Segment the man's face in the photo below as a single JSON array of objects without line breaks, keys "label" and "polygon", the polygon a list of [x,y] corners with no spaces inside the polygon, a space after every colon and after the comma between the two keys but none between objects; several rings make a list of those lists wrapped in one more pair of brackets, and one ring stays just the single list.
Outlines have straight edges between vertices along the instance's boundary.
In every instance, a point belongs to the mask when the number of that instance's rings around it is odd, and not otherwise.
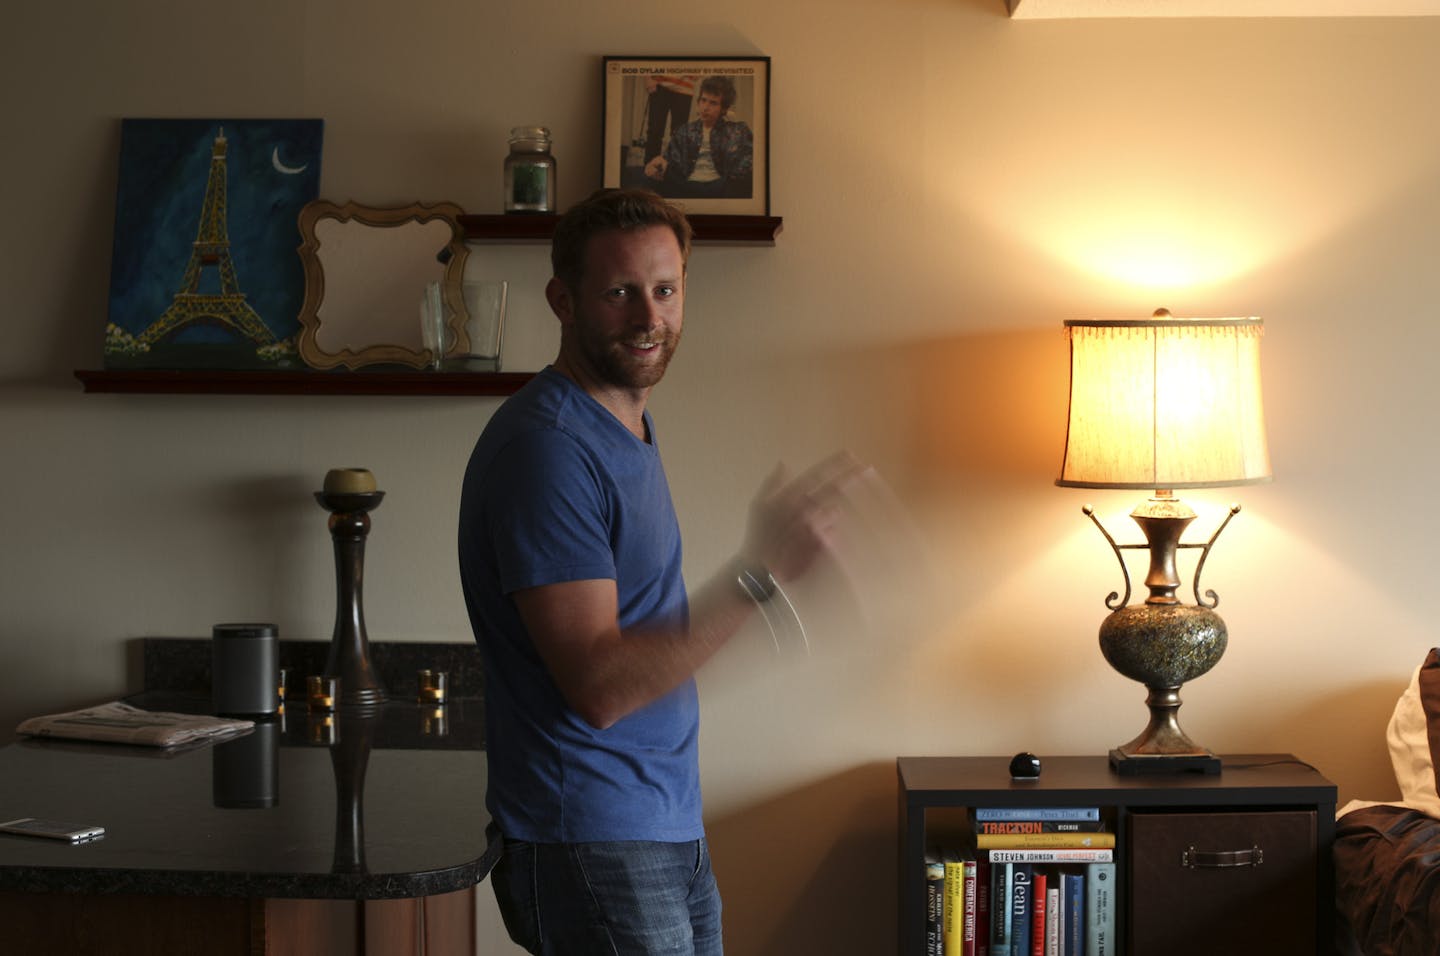
[{"label": "man's face", "polygon": [[684,267],[677,238],[669,227],[657,224],[636,230],[604,232],[589,239],[584,256],[584,274],[577,290],[562,290],[556,311],[571,337],[570,362],[598,385],[630,389],[648,389],[660,381],[680,341],[683,322]]},{"label": "man's face", "polygon": [[703,125],[707,127],[712,126],[720,119],[723,113],[722,99],[716,94],[702,91],[698,98],[698,109]]}]

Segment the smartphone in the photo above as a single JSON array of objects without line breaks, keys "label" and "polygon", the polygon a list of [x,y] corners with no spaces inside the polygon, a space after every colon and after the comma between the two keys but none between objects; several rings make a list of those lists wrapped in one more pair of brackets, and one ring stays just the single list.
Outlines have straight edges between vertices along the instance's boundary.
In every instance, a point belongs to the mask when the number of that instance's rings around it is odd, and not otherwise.
[{"label": "smartphone", "polygon": [[64,840],[73,843],[87,842],[102,838],[106,834],[103,827],[76,824],[26,817],[0,823],[0,832]]}]

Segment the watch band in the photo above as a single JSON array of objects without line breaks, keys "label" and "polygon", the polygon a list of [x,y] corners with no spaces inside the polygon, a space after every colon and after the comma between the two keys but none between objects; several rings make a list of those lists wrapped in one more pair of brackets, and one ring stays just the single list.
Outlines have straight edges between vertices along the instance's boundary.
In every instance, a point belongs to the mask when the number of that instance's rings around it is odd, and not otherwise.
[{"label": "watch band", "polygon": [[763,565],[741,563],[736,568],[736,581],[746,595],[758,604],[769,602],[777,593],[778,584],[768,568]]}]

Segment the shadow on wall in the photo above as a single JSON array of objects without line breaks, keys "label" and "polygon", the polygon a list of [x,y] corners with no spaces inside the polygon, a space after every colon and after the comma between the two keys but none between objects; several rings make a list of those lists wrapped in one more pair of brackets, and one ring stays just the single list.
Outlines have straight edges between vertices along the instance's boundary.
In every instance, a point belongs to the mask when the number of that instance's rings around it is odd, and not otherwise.
[{"label": "shadow on wall", "polygon": [[1398,682],[1375,681],[1320,697],[1279,720],[1270,735],[1276,749],[1290,750],[1302,759],[1315,764],[1326,776],[1338,783],[1344,781],[1337,796],[1337,809],[1351,800],[1391,801],[1399,799],[1399,789],[1391,761],[1386,734],[1396,703],[1410,680],[1408,676]]},{"label": "shadow on wall", "polygon": [[1227,711],[1214,708],[1203,711],[1204,729],[1195,735],[1218,753],[1261,752],[1290,753],[1315,767],[1338,786],[1337,809],[1352,799],[1388,802],[1400,797],[1386,740],[1387,730],[1396,702],[1408,684],[1408,676],[1398,681],[1373,681],[1316,695],[1302,705],[1288,710],[1280,702],[1263,708],[1267,716],[1257,721],[1256,707]]},{"label": "shadow on wall", "polygon": [[983,334],[916,346],[910,361],[918,384],[913,408],[921,423],[912,446],[917,470],[940,483],[956,481],[1047,489],[1058,472],[1068,397],[1068,348],[1058,328]]},{"label": "shadow on wall", "polygon": [[893,762],[864,764],[707,823],[713,861],[725,904],[726,950],[755,956],[806,953],[868,954],[894,951],[896,935],[896,771]]},{"label": "shadow on wall", "polygon": [[[873,462],[895,488],[932,551],[950,606],[946,621],[957,621],[994,598],[998,586],[1040,557],[1059,535],[1083,529],[1079,498],[1054,487],[1063,448],[1068,396],[1068,347],[1061,327],[1049,321],[1015,318],[1031,327],[1010,330],[980,329],[915,340],[875,344],[862,350],[829,349],[815,362],[831,380],[823,392],[828,410],[861,456]],[[967,660],[977,667],[1010,666],[1021,645],[1007,640],[994,660],[984,657],[972,627],[965,642]]]},{"label": "shadow on wall", "polygon": [[[1048,488],[1059,471],[1068,401],[1068,346],[1059,325],[1013,331],[984,331],[905,342],[877,343],[860,350],[832,350],[807,356],[807,364],[825,368],[832,382],[822,391],[830,414],[846,432],[865,429],[861,449],[884,471],[924,495],[956,496],[978,490]],[[878,441],[888,442],[888,447],[863,447]]]}]

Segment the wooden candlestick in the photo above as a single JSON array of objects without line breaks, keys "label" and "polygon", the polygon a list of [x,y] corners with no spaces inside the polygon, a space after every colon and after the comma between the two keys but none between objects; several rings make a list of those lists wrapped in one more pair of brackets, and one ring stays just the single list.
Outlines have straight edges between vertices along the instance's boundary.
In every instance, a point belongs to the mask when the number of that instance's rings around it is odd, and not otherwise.
[{"label": "wooden candlestick", "polygon": [[339,678],[341,708],[377,709],[385,703],[386,695],[371,664],[362,600],[365,541],[370,529],[369,512],[380,505],[385,493],[373,490],[368,492],[315,492],[316,500],[331,513],[328,525],[334,545],[337,586],[336,619],[324,675]]}]

